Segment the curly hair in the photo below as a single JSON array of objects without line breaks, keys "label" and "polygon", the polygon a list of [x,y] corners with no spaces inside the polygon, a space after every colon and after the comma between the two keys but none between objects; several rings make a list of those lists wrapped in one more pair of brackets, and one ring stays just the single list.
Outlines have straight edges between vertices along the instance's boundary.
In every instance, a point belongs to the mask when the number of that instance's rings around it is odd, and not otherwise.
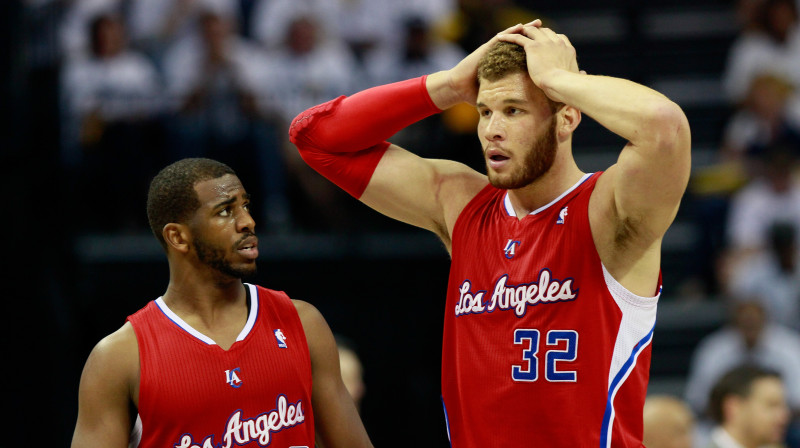
[{"label": "curly hair", "polygon": [[506,42],[497,42],[483,57],[478,64],[478,80],[496,81],[501,79],[508,75],[518,73],[527,73],[527,63],[526,54],[524,48],[514,43]]},{"label": "curly hair", "polygon": [[[478,63],[477,76],[477,80],[479,83],[484,80],[491,82],[497,81],[513,74],[528,72],[526,52],[523,47],[513,43],[501,41],[492,46],[489,50]],[[556,111],[564,104],[553,101],[548,98],[549,105],[552,112]]]},{"label": "curly hair", "polygon": [[189,218],[201,205],[194,187],[198,182],[218,178],[228,174],[236,175],[233,169],[223,163],[208,158],[186,158],[173,163],[162,169],[153,179],[150,184],[147,201],[147,215],[151,230],[165,250],[167,246],[162,234],[162,230],[167,223],[185,223]]}]

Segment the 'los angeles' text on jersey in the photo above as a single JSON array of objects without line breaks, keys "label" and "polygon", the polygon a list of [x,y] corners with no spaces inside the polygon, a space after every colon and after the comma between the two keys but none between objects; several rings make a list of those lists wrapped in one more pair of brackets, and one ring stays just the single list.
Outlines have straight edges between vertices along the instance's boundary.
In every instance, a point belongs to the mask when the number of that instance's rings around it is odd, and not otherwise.
[{"label": "'los angeles' text on jersey", "polygon": [[588,203],[600,173],[587,175],[553,201],[519,220],[516,216],[506,191],[487,186],[463,209],[455,224],[452,237],[452,258],[445,312],[442,371],[442,394],[448,433],[453,448],[479,448],[524,446],[571,447],[642,447],[642,410],[648,382],[652,338],[658,295],[640,298],[624,288],[606,271],[595,248],[588,216]]},{"label": "'los angeles' text on jersey", "polygon": [[574,300],[579,292],[573,285],[573,279],[569,278],[565,280],[553,279],[549,269],[544,268],[540,272],[536,282],[513,285],[508,283],[508,275],[503,275],[495,282],[490,296],[485,289],[473,293],[470,280],[465,280],[458,289],[459,293],[459,299],[454,311],[456,316],[471,314],[490,313],[496,310],[506,311],[511,310],[519,317],[524,316],[528,307],[540,304]]},{"label": "'los angeles' text on jersey", "polygon": [[304,331],[295,307],[286,294],[245,283],[250,306],[247,322],[234,343],[226,350],[185,322],[159,298],[128,318],[136,332],[139,348],[141,371],[136,432],[140,443],[130,445],[139,448],[169,447],[173,448],[292,447],[313,447],[315,442],[314,420],[311,399],[312,383],[310,357]]}]

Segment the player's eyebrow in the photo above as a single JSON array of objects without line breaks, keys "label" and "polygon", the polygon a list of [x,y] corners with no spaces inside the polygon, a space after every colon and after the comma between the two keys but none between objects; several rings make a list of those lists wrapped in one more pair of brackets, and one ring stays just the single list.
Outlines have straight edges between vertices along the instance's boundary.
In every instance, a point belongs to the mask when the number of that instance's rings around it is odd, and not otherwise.
[{"label": "player's eyebrow", "polygon": [[[504,104],[524,104],[525,102],[524,100],[516,98],[508,98],[504,100],[501,102]],[[476,103],[476,108],[487,107],[485,103],[481,102]]]}]

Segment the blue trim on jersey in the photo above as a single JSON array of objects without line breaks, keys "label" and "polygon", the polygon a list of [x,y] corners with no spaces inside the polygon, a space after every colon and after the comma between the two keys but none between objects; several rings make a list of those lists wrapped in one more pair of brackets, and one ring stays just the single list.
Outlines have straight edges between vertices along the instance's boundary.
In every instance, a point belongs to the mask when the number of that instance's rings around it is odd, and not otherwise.
[{"label": "blue trim on jersey", "polygon": [[448,415],[446,407],[443,396],[439,396],[441,397],[444,413],[446,428],[448,438],[448,442],[451,447],[452,448],[452,444],[450,434],[450,428]]},{"label": "blue trim on jersey", "polygon": [[611,435],[610,419],[613,408],[613,396],[616,391],[621,385],[622,378],[633,368],[634,362],[643,349],[646,347],[652,338],[655,326],[654,324],[649,333],[634,346],[633,351],[613,380],[609,389],[607,401],[601,429],[600,447],[605,448],[609,446],[608,442]]}]

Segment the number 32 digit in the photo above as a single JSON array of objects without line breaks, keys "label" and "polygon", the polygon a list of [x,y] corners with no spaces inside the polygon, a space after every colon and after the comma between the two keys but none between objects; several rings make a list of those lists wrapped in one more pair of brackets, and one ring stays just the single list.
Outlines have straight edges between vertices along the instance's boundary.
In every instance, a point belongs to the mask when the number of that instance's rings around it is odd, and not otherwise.
[{"label": "number 32 digit", "polygon": [[[576,360],[577,355],[578,333],[573,330],[551,330],[547,332],[545,347],[545,379],[550,382],[575,382],[577,378],[577,372],[573,370],[559,370],[558,361],[568,362]],[[538,380],[538,355],[540,348],[540,331],[535,329],[516,329],[514,333],[514,345],[527,345],[522,352],[523,365],[512,365],[512,379],[516,381],[531,382]],[[560,345],[563,340],[565,344],[563,349],[554,347]]]}]

